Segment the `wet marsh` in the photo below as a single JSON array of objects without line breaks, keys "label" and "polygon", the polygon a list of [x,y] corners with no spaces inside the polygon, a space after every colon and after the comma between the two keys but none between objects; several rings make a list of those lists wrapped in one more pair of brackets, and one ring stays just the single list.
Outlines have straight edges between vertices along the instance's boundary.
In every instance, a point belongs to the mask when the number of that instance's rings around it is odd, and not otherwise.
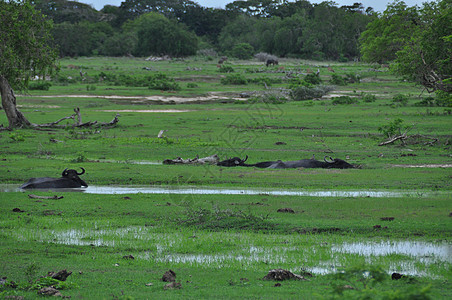
[{"label": "wet marsh", "polygon": [[[177,79],[183,89],[171,93],[143,88],[94,83],[96,90],[88,90],[84,82],[54,83],[49,91],[32,91],[26,96],[17,96],[21,111],[34,123],[47,123],[72,114],[74,107],[80,107],[84,120],[110,121],[117,111],[122,115],[115,128],[72,128],[70,120],[66,129],[0,131],[0,275],[21,284],[22,289],[1,291],[2,295],[21,295],[36,299],[36,292],[26,289],[27,283],[50,271],[68,269],[74,273],[67,279],[78,286],[62,291],[66,296],[121,299],[174,298],[254,298],[267,299],[300,297],[308,299],[334,298],[334,284],[347,284],[333,276],[357,264],[364,271],[378,266],[388,278],[372,290],[378,299],[389,293],[414,294],[430,285],[429,295],[436,299],[451,297],[452,206],[451,195],[450,114],[445,107],[426,107],[415,105],[424,98],[419,88],[396,79],[386,70],[375,71],[370,65],[346,63],[333,66],[339,74],[354,73],[362,75],[362,82],[336,88],[332,93],[359,98],[358,104],[335,105],[330,97],[305,101],[265,102],[239,97],[242,92],[266,91],[265,86],[254,84],[238,86],[220,84],[222,75],[210,61],[196,60],[153,63],[153,67]],[[320,160],[326,155],[344,159],[360,167],[356,169],[302,169],[270,170],[251,168],[229,168],[207,165],[162,165],[164,159],[203,157],[217,153],[222,158],[248,155],[250,163],[271,160],[291,160],[315,157]],[[92,79],[103,71],[145,76],[143,59],[62,59],[62,75],[76,77],[78,71],[65,66],[80,64]],[[19,191],[18,187],[31,177],[58,177],[66,167],[87,169],[83,177],[90,187],[77,191]],[[405,144],[378,146],[385,138],[377,128],[401,117],[414,137]],[[275,78],[285,76],[276,69],[230,60],[229,64],[239,73],[250,78],[261,76]],[[308,281],[285,281],[280,288],[262,278],[273,268],[284,268],[298,274],[313,273]],[[169,269],[174,270],[183,289],[166,291],[160,277]],[[281,62],[287,71],[304,70],[319,62],[288,60]],[[391,107],[391,99],[401,92],[410,98],[407,106]],[[347,291],[349,297],[358,297],[368,291],[351,280],[356,289]],[[205,102],[191,101],[180,103],[173,99],[208,97],[217,96]],[[65,197],[61,199],[30,199],[29,194]],[[377,95],[374,102],[361,101],[361,92]],[[408,280],[390,280],[393,271],[409,276]],[[325,66],[320,66],[322,79],[326,84],[331,76]],[[186,88],[187,80],[197,83],[197,88]],[[194,73],[186,68],[195,65],[203,69]],[[287,82],[282,81],[271,88],[287,87]],[[165,130],[165,138],[158,138],[159,130]],[[5,115],[0,113],[0,122],[5,123]]]}]

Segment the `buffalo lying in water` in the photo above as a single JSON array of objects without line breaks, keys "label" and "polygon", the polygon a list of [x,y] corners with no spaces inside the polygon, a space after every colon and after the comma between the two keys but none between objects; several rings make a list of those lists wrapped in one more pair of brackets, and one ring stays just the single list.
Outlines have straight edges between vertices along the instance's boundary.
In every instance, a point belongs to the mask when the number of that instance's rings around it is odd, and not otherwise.
[{"label": "buffalo lying in water", "polygon": [[247,155],[244,160],[238,157],[231,158],[220,162],[217,164],[218,166],[233,167],[237,166],[252,167],[274,169],[299,168],[334,168],[343,169],[354,168],[356,167],[343,160],[339,159],[334,159],[330,157],[328,161],[326,156],[324,157],[324,161],[320,161],[313,159],[305,159],[293,161],[286,161],[284,162],[280,160],[276,161],[271,161],[261,162],[254,164],[246,164],[248,157]]},{"label": "buffalo lying in water", "polygon": [[79,173],[75,170],[66,168],[62,173],[62,178],[52,178],[48,177],[32,178],[30,179],[19,188],[24,189],[42,189],[65,188],[73,188],[86,187],[88,186],[85,181],[78,177],[86,172],[83,167],[81,173]]}]

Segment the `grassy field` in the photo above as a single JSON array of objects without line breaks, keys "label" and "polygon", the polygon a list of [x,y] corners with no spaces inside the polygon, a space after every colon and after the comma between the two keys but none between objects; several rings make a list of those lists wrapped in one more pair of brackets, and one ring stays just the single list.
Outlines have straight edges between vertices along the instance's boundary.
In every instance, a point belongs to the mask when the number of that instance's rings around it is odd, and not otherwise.
[{"label": "grassy field", "polygon": [[[279,66],[267,67],[256,61],[229,61],[225,64],[233,73],[220,72],[215,60],[198,57],[184,60],[150,62],[137,58],[85,58],[60,60],[61,70],[49,90],[32,90],[16,98],[19,108],[33,124],[50,123],[74,113],[73,109],[79,106],[83,121],[109,122],[119,112],[119,123],[114,127],[73,128],[71,119],[61,122],[66,128],[21,129],[0,132],[0,277],[7,277],[7,283],[0,286],[0,295],[38,299],[38,289],[51,283],[49,279],[39,279],[50,271],[69,270],[73,274],[57,287],[64,296],[92,299],[218,298],[222,299],[337,298],[408,299],[415,297],[450,298],[452,232],[451,171],[451,107],[433,106],[421,88],[395,78],[387,69],[363,64],[282,60]],[[91,186],[163,187],[173,189],[180,187],[228,189],[233,188],[263,190],[256,195],[184,194],[98,194],[52,191],[17,192],[13,190],[31,177],[58,177],[64,168],[86,168],[83,179]],[[293,160],[329,156],[346,160],[360,168],[341,170],[313,169],[270,170],[251,168],[160,164],[164,159],[204,157],[215,154],[223,158],[248,155],[248,163],[270,160]],[[294,79],[318,70],[324,85],[331,85],[333,90],[320,99],[293,101],[282,93]],[[375,197],[319,196],[279,196],[270,194],[271,190],[313,191],[370,191],[395,192],[392,196]],[[283,281],[280,286],[263,279],[270,269],[285,268],[308,279]],[[378,146],[388,138],[380,127],[394,125],[399,118],[398,129],[409,127],[407,141]],[[182,289],[165,289],[162,275],[171,268]],[[336,75],[344,78],[348,75],[359,76],[360,82],[333,86],[329,81]],[[156,79],[161,83],[177,85],[177,90],[152,88],[140,83]],[[226,84],[231,75],[247,79],[247,84]],[[28,198],[31,193],[40,196],[64,196],[60,200]],[[394,271],[408,276],[400,280],[390,280]],[[339,104],[341,99],[353,99],[352,104]],[[0,113],[0,123],[7,124],[6,116]],[[288,207],[292,212],[277,212]],[[164,129],[164,138],[156,137]]]}]

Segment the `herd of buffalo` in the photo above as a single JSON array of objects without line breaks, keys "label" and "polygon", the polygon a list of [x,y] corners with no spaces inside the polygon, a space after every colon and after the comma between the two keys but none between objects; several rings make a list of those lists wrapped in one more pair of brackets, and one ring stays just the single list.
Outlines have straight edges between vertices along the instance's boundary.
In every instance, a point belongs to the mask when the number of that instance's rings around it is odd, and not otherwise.
[{"label": "herd of buffalo", "polygon": [[[356,167],[340,159],[335,159],[325,156],[323,161],[318,161],[313,158],[309,159],[304,159],[293,161],[268,161],[251,164],[245,163],[249,157],[247,156],[243,159],[235,157],[220,161],[217,155],[214,155],[203,158],[185,159],[180,158],[163,160],[163,164],[212,164],[224,167],[235,167],[239,166],[244,167],[251,167],[273,169],[300,168],[333,168],[342,169],[354,168]],[[43,177],[30,179],[19,188],[22,189],[44,189],[67,188],[73,188],[88,187],[87,183],[78,176],[85,174],[85,169],[81,168],[82,171],[80,173],[75,170],[66,168],[62,173],[60,178]]]}]

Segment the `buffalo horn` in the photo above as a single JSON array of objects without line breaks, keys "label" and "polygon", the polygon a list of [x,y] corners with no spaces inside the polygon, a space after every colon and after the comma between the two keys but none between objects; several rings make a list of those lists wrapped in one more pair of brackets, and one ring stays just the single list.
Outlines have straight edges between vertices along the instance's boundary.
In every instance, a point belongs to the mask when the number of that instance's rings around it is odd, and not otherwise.
[{"label": "buffalo horn", "polygon": [[245,159],[241,161],[243,162],[247,161],[248,157],[248,155],[246,155]]},{"label": "buffalo horn", "polygon": [[[331,156],[325,156],[324,159],[324,161],[328,163],[332,163],[334,161],[332,157]],[[327,157],[331,160],[329,161],[327,161]]]},{"label": "buffalo horn", "polygon": [[77,173],[77,175],[81,175],[85,173],[85,169],[81,167],[79,167],[83,170],[82,171],[81,173]]},{"label": "buffalo horn", "polygon": [[68,171],[67,167],[62,173],[63,178],[64,177],[67,176],[67,169]]}]

